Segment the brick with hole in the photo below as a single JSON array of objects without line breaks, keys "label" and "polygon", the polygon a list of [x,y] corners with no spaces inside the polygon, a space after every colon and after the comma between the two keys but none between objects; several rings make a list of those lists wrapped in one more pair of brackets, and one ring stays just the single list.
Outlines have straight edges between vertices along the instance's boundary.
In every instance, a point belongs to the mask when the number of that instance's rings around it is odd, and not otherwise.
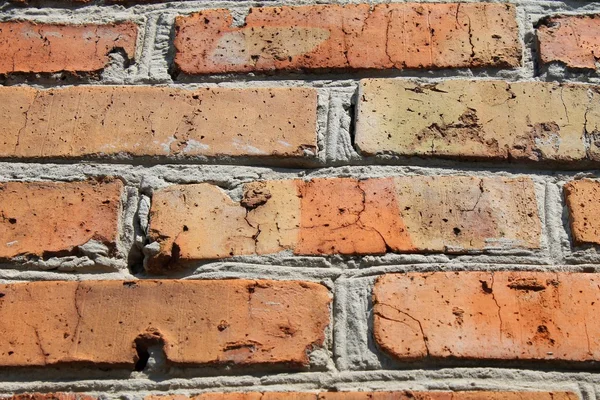
[{"label": "brick with hole", "polygon": [[205,10],[188,16],[181,16],[176,18],[175,63],[177,70],[186,74],[210,74],[232,72],[295,70],[321,71],[328,70],[451,68],[491,67],[516,67],[520,65],[521,54],[514,6],[506,4],[464,3],[437,4],[407,3],[403,4],[385,4],[319,5],[251,8],[242,27],[233,26],[233,17],[228,9]]},{"label": "brick with hole", "polygon": [[511,82],[492,80],[448,80],[433,84],[420,83],[409,80],[385,79],[367,79],[360,82],[356,130],[356,145],[362,154],[367,156],[386,155],[451,158],[461,160],[488,160],[559,163],[583,166],[600,161],[600,142],[597,138],[600,127],[600,90],[598,86],[566,83],[542,82]]},{"label": "brick with hole", "polygon": [[46,258],[54,256],[77,255],[79,247],[91,241],[99,242],[108,247],[109,251],[116,251],[119,229],[123,184],[120,180],[111,178],[78,182],[8,182],[0,183],[0,259],[9,259],[21,256],[39,258]]},{"label": "brick with hole", "polygon": [[92,365],[116,368],[144,369],[138,362],[151,345],[163,348],[167,363],[185,366],[270,366],[298,370],[308,366],[310,352],[323,346],[329,319],[330,293],[324,286],[311,282],[295,281],[241,280],[85,281],[81,282],[51,281],[0,285],[0,367],[16,367],[61,365]]},{"label": "brick with hole", "polygon": [[291,392],[273,392],[217,393],[205,393],[190,397],[182,395],[154,396],[147,396],[144,400],[273,400],[521,400],[525,399],[532,400],[576,400],[580,398],[574,393],[556,391],[552,392],[535,392],[531,391],[525,392],[481,391],[459,391],[455,392],[443,391],[403,391],[389,392],[385,391],[375,392],[345,392],[338,392],[305,393]]},{"label": "brick with hole", "polygon": [[536,32],[539,49],[539,56],[541,64],[559,63],[573,70],[596,70],[598,61],[600,57],[600,14],[591,14],[589,15],[556,15],[547,17],[538,22]]},{"label": "brick with hole", "polygon": [[152,272],[163,272],[191,265],[196,261],[218,259],[251,254],[271,254],[289,250],[298,255],[327,255],[336,254],[359,255],[395,253],[445,253],[456,254],[507,249],[538,249],[540,245],[541,226],[533,181],[528,178],[487,178],[452,176],[408,176],[359,180],[351,178],[321,178],[308,181],[290,180],[255,182],[244,185],[241,202],[233,201],[223,189],[207,183],[171,186],[154,193],[151,207],[148,252],[153,253],[146,261],[146,269]]},{"label": "brick with hole", "polygon": [[98,73],[106,68],[110,60],[110,53],[116,51],[123,51],[126,61],[133,61],[135,54],[138,28],[135,23],[129,22],[106,24],[92,24],[76,25],[35,23],[30,21],[8,21],[0,23],[0,75],[16,73],[54,73],[58,72],[79,73]]},{"label": "brick with hole", "polygon": [[587,179],[582,179],[567,183],[564,187],[566,202],[569,214],[571,232],[573,239],[575,245],[580,245],[591,244],[600,245],[600,205],[598,202],[600,195],[600,182],[595,180]]},{"label": "brick with hole", "polygon": [[0,157],[14,159],[137,159],[203,160],[207,157],[224,157],[273,158],[283,163],[315,159],[317,154],[317,92],[312,88],[248,88],[244,89],[210,88],[191,90],[146,86],[77,86],[66,88],[43,90],[26,87],[0,87]]},{"label": "brick with hole", "polygon": [[480,363],[496,361],[595,362],[600,359],[600,324],[595,316],[600,312],[599,274],[538,272],[502,272],[453,272],[390,274],[379,278],[374,287],[374,337],[379,347],[390,356],[403,362],[442,359],[457,361],[476,360]]}]

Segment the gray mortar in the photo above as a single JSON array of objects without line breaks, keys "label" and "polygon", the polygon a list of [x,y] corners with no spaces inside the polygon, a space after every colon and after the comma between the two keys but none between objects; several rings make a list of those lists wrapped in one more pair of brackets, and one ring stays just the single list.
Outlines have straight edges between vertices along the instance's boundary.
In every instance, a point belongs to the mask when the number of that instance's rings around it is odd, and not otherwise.
[{"label": "gray mortar", "polygon": [[[481,254],[454,255],[432,254],[393,254],[359,257],[296,257],[288,251],[273,255],[238,257],[228,260],[200,263],[169,278],[198,279],[261,279],[306,280],[322,283],[334,294],[331,331],[327,333],[325,349],[311,352],[311,365],[317,372],[288,373],[168,367],[161,351],[154,350],[146,372],[102,371],[97,368],[58,367],[0,371],[0,393],[72,391],[86,393],[108,399],[140,399],[149,394],[174,394],[191,395],[207,391],[429,390],[571,390],[587,400],[600,398],[600,374],[596,372],[544,372],[534,363],[527,369],[486,368],[484,362],[470,368],[440,368],[435,364],[407,369],[383,355],[372,342],[370,307],[372,284],[378,275],[394,272],[531,270],[542,271],[600,272],[600,247],[572,248],[562,190],[563,183],[582,177],[600,178],[600,170],[566,171],[554,165],[456,161],[436,159],[402,158],[384,155],[372,158],[362,157],[352,145],[352,111],[359,79],[371,77],[408,78],[432,83],[447,79],[502,79],[510,81],[552,81],[600,83],[598,72],[573,73],[557,63],[539,69],[535,60],[536,50],[534,24],[547,14],[580,14],[600,12],[600,2],[519,0],[508,2],[515,4],[523,50],[523,66],[514,70],[491,69],[337,72],[322,74],[283,73],[271,74],[228,74],[197,77],[181,76],[174,80],[170,72],[174,54],[172,42],[174,17],[209,8],[230,8],[236,25],[241,25],[250,7],[259,4],[247,1],[212,1],[205,0],[131,6],[99,5],[39,8],[0,4],[0,21],[20,19],[42,22],[71,23],[102,23],[134,20],[140,26],[135,62],[126,67],[122,54],[113,53],[108,68],[97,77],[76,77],[64,74],[11,76],[2,81],[8,85],[26,85],[43,88],[84,84],[163,85],[185,89],[204,87],[315,87],[318,91],[318,155],[315,161],[304,161],[296,165],[321,169],[280,169],[280,161],[243,158],[220,158],[168,159],[169,165],[154,165],[165,160],[147,159],[131,160],[122,155],[101,162],[43,163],[0,162],[0,181],[75,181],[103,175],[116,176],[125,182],[117,257],[107,259],[104,248],[93,241],[81,247],[81,255],[31,262],[17,260],[0,266],[0,284],[42,280],[126,280],[154,278],[138,272],[141,250],[146,244],[149,208],[153,191],[175,184],[207,182],[221,186],[234,200],[239,200],[243,183],[255,180],[348,176],[359,178],[420,175],[525,176],[533,177],[543,226],[541,251],[492,250]],[[321,1],[264,1],[265,6],[322,3]],[[362,2],[339,0],[330,3],[346,4]],[[396,164],[389,166],[374,166],[369,164]],[[191,165],[202,162],[216,165]]]}]

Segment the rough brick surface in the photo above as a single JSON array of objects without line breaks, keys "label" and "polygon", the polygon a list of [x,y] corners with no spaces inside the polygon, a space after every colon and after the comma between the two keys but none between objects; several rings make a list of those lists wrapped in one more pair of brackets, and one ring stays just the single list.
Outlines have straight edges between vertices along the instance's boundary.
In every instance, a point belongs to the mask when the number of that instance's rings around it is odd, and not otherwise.
[{"label": "rough brick surface", "polygon": [[315,157],[317,150],[316,117],[317,95],[313,89],[221,89],[217,88],[193,90],[151,87],[110,87],[79,86],[64,89],[42,90],[20,87],[0,87],[0,157],[37,158],[79,158],[89,156],[110,156],[127,155],[137,157],[152,156],[190,157],[195,156],[248,156]]},{"label": "rough brick surface", "polygon": [[538,272],[442,272],[426,274],[416,273],[386,275],[377,280],[374,290],[374,337],[381,349],[395,358],[407,361],[428,358],[441,358],[487,360],[560,360],[577,362],[596,361],[600,359],[600,324],[595,317],[600,310],[600,295],[597,289],[600,282],[599,274],[544,273]]},{"label": "rough brick surface", "polygon": [[115,248],[118,235],[119,216],[121,208],[120,199],[123,185],[120,180],[106,180],[102,182],[93,181],[66,183],[42,182],[27,183],[21,182],[12,182],[0,183],[0,260],[22,255],[30,255],[44,257],[55,255],[66,255],[77,251],[77,247],[91,240],[95,240],[105,244],[111,249]]},{"label": "rough brick surface", "polygon": [[231,13],[225,9],[206,10],[189,16],[178,17],[176,21],[175,62],[179,70],[188,74],[284,70],[422,68],[494,67],[516,67],[520,64],[521,50],[517,37],[518,30],[515,17],[515,7],[507,4],[423,4],[410,3],[406,4],[383,4],[372,7],[368,4],[251,8],[243,27],[234,27]]},{"label": "rough brick surface", "polygon": [[543,19],[538,27],[537,32],[540,59],[542,63],[560,62],[571,68],[596,70],[596,63],[600,57],[600,14],[593,15],[586,15],[554,16]]},{"label": "rough brick surface", "polygon": [[600,182],[588,179],[583,179],[567,183],[564,188],[566,197],[566,202],[569,212],[571,232],[575,245],[590,244],[600,244],[600,204],[598,200],[600,197]]},{"label": "rough brick surface", "polygon": [[161,247],[145,266],[150,270],[157,271],[199,260],[214,259],[247,254],[265,254],[291,249],[297,254],[311,255],[328,254],[382,254],[388,252],[435,252],[460,253],[490,249],[523,248],[539,248],[541,228],[533,182],[528,178],[428,177],[415,176],[361,180],[347,178],[258,182],[246,185],[241,203],[234,202],[221,188],[208,184],[173,186],[154,193],[150,219],[149,237]]},{"label": "rough brick surface", "polygon": [[103,70],[109,61],[109,53],[115,50],[122,49],[129,60],[134,59],[137,36],[137,25],[133,23],[119,23],[103,25],[66,25],[40,24],[25,21],[0,23],[0,74],[19,73],[86,72],[95,72]]},{"label": "rough brick surface", "polygon": [[189,281],[166,280],[128,282],[118,281],[40,282],[0,285],[0,366],[36,366],[71,363],[92,363],[113,366],[133,366],[137,359],[135,342],[154,343],[160,338],[164,343],[164,351],[169,362],[188,365],[253,364],[276,364],[298,367],[308,364],[308,352],[324,343],[324,331],[329,322],[329,293],[325,287],[315,283],[294,281],[257,281],[239,280]]},{"label": "rough brick surface", "polygon": [[596,86],[539,82],[523,82],[447,80],[438,84],[421,84],[407,80],[370,79],[361,81],[355,143],[363,154],[393,153],[404,156],[434,156],[460,158],[570,162],[581,160],[600,161],[600,92]]},{"label": "rough brick surface", "polygon": [[[524,400],[577,400],[578,396],[574,393],[564,392],[495,392],[491,391],[455,392],[424,392],[403,391],[399,392],[333,392],[311,393],[281,392],[271,392],[259,393],[255,392],[243,393],[207,393],[192,397],[193,400]],[[191,397],[176,395],[174,396],[149,396],[144,400],[187,400]]]}]

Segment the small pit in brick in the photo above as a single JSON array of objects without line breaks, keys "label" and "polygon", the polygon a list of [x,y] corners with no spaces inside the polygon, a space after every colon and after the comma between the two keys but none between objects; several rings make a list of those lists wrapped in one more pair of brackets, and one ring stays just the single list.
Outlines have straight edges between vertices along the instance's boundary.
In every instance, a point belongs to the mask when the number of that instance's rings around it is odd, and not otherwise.
[{"label": "small pit in brick", "polygon": [[491,287],[490,287],[486,281],[480,281],[482,288],[483,292],[489,294],[493,293],[493,291]]},{"label": "small pit in brick", "polygon": [[153,349],[164,349],[164,341],[161,334],[155,330],[149,330],[145,333],[138,336],[135,340],[135,346],[137,355],[135,363],[134,370],[139,372],[143,371],[147,368],[151,355]]}]

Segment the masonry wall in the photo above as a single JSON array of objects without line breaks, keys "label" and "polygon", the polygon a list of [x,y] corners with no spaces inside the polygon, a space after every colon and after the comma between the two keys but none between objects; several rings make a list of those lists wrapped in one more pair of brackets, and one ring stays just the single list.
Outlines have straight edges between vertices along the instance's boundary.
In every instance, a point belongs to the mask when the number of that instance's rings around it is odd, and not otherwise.
[{"label": "masonry wall", "polygon": [[325,399],[597,399],[600,395],[600,251],[600,76],[600,3],[587,1],[425,2],[416,3],[193,1],[12,0],[0,3],[0,397],[20,399]]}]

